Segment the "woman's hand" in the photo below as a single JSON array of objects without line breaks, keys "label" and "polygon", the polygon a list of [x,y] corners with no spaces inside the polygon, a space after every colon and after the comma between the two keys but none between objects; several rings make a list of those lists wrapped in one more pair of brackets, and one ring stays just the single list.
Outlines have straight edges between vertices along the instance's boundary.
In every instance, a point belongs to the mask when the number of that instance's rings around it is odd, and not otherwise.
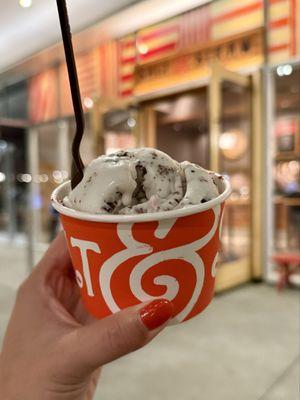
[{"label": "woman's hand", "polygon": [[0,400],[91,400],[97,384],[101,366],[143,346],[153,339],[164,327],[172,315],[172,304],[166,300],[157,300],[150,303],[132,307],[101,320],[96,320],[89,316],[83,308],[67,249],[64,235],[61,233],[52,244],[33,272],[18,290],[16,301],[7,330],[0,356]]}]

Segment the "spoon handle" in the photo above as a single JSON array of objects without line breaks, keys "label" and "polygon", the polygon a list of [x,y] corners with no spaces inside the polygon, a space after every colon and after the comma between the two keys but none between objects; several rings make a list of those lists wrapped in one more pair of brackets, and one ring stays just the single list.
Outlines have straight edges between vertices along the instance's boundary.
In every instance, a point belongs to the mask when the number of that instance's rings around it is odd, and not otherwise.
[{"label": "spoon handle", "polygon": [[72,145],[72,154],[73,158],[71,174],[71,185],[72,189],[82,180],[84,167],[80,154],[80,145],[83,135],[85,126],[84,115],[82,105],[79,85],[77,72],[72,42],[72,38],[67,10],[66,1],[64,0],[57,0],[57,5],[61,29],[63,42],[68,74],[74,112],[76,124],[76,129]]}]

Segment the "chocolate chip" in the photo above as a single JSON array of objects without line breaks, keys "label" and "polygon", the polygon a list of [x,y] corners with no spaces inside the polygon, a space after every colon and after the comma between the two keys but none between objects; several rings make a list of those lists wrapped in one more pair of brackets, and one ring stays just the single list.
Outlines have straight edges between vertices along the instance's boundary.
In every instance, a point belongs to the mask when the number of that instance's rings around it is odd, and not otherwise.
[{"label": "chocolate chip", "polygon": [[174,169],[167,167],[161,164],[159,164],[158,167],[158,173],[161,175],[167,175],[171,172],[174,172]]},{"label": "chocolate chip", "polygon": [[109,213],[113,213],[113,212],[115,208],[115,206],[113,202],[105,202],[105,206],[103,206],[103,209]]},{"label": "chocolate chip", "polygon": [[131,156],[129,152],[125,151],[117,151],[119,152],[115,153],[116,156],[121,157],[129,157]]}]

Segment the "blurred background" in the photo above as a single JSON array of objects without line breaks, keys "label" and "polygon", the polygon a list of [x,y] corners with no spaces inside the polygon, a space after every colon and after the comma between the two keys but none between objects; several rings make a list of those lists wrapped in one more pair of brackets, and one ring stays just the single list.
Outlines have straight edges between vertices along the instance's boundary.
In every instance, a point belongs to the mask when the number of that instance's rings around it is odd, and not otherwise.
[{"label": "blurred background", "polygon": [[[87,163],[97,155],[132,146],[151,146],[166,152],[178,161],[189,160],[231,177],[233,191],[226,208],[216,283],[216,296],[211,306],[200,317],[168,330],[146,349],[114,363],[105,370],[97,399],[184,399],[219,400],[228,399],[297,400],[299,395],[300,173],[300,0],[148,0],[142,1],[120,0],[69,0],[68,4],[81,91],[87,125],[82,148],[83,159]],[[18,285],[31,270],[60,228],[58,217],[50,204],[50,194],[57,185],[70,178],[70,147],[75,127],[55,0],[0,0],[0,255],[0,341],[3,336]]]}]

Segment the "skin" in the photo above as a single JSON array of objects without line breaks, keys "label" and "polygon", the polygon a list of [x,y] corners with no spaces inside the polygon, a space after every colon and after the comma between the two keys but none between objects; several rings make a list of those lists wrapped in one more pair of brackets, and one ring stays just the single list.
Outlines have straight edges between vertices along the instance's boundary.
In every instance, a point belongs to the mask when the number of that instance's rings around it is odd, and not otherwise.
[{"label": "skin", "polygon": [[95,320],[86,313],[82,305],[67,249],[64,235],[60,233],[32,273],[20,287],[17,294],[14,308],[9,323],[0,355],[0,384],[1,400],[85,400],[92,399],[99,378],[101,366],[126,354],[136,350],[149,342],[164,328],[166,324],[150,332],[141,321],[139,311],[145,304],[129,308],[101,320]]}]

